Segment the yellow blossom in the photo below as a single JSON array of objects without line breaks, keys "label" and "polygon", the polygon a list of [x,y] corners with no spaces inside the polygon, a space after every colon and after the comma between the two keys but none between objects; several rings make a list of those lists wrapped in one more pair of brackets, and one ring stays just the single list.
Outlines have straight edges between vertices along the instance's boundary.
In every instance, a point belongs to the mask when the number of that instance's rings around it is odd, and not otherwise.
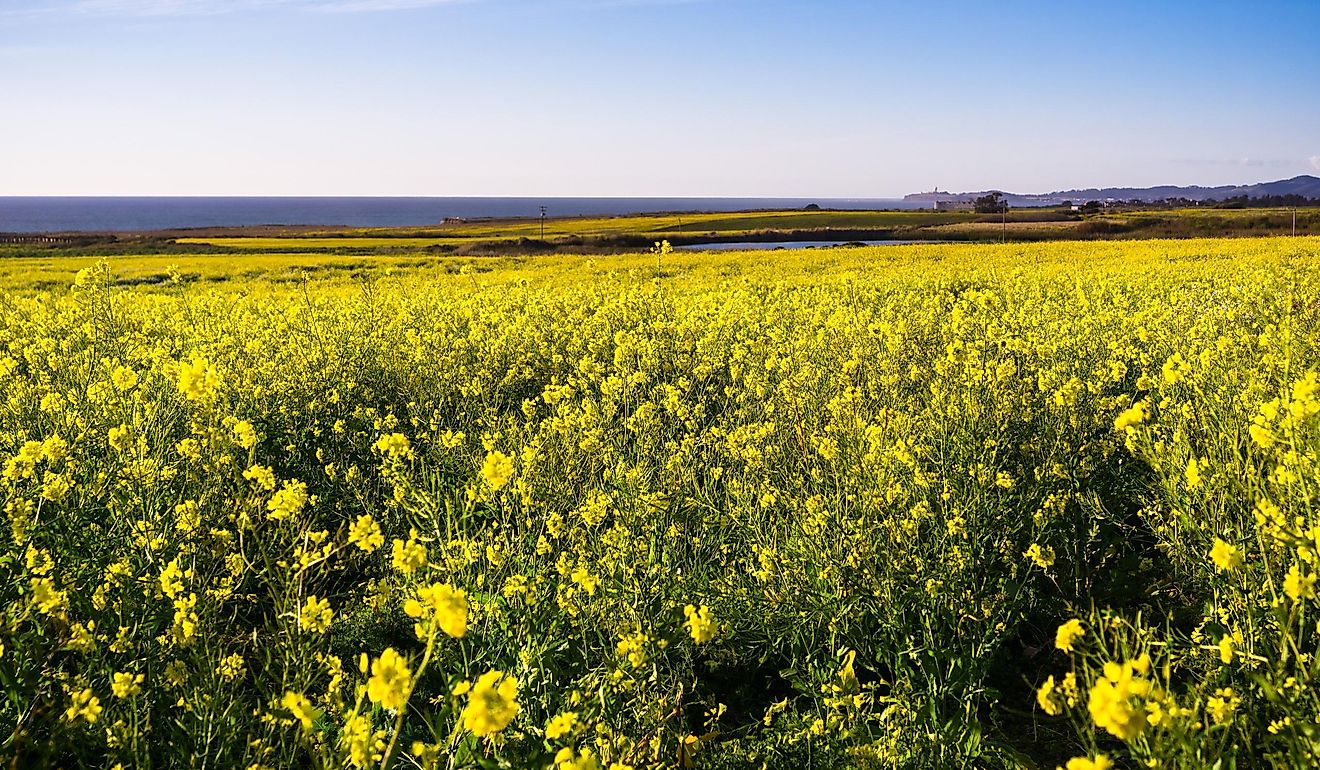
[{"label": "yellow blossom", "polygon": [[1203,479],[1201,469],[1205,463],[1199,463],[1195,457],[1190,457],[1185,469],[1185,479],[1189,489],[1196,489],[1203,485]]},{"label": "yellow blossom", "polygon": [[1284,592],[1295,602],[1315,598],[1315,585],[1317,577],[1314,573],[1303,575],[1299,565],[1295,563],[1288,570],[1283,583]]},{"label": "yellow blossom", "polygon": [[414,531],[407,541],[395,539],[393,545],[392,559],[394,568],[399,572],[406,575],[411,574],[427,564],[427,549],[415,540],[416,535]]},{"label": "yellow blossom", "polygon": [[113,674],[112,681],[112,692],[115,697],[122,699],[133,697],[141,692],[141,685],[144,680],[144,675],[122,672]]},{"label": "yellow blossom", "polygon": [[1221,661],[1225,664],[1231,664],[1233,660],[1235,652],[1235,642],[1233,638],[1230,634],[1224,634],[1221,638],[1217,646]]},{"label": "yellow blossom", "polygon": [[1117,431],[1123,431],[1128,428],[1134,427],[1143,424],[1149,416],[1148,408],[1145,402],[1138,402],[1131,407],[1121,413],[1115,420],[1114,426]]},{"label": "yellow blossom", "polygon": [[461,714],[462,724],[475,735],[483,737],[500,732],[510,724],[519,712],[520,706],[516,699],[518,687],[517,680],[496,669],[481,675],[467,694],[468,700]]},{"label": "yellow blossom", "polygon": [[303,694],[289,691],[285,693],[280,702],[281,706],[290,713],[295,720],[299,723],[304,731],[310,732],[316,719],[320,717],[320,713]]},{"label": "yellow blossom", "polygon": [[599,770],[598,760],[590,748],[584,748],[578,751],[570,747],[565,747],[556,752],[554,770]]},{"label": "yellow blossom", "polygon": [[301,629],[315,633],[322,633],[329,629],[334,614],[327,599],[319,599],[314,595],[309,595],[299,615],[299,625]]},{"label": "yellow blossom", "polygon": [[1227,572],[1239,569],[1243,566],[1244,562],[1241,549],[1224,541],[1220,538],[1216,538],[1209,554],[1211,560],[1219,571]]},{"label": "yellow blossom", "polygon": [[1053,548],[1047,546],[1043,547],[1036,543],[1032,543],[1024,554],[1028,558],[1041,569],[1047,569],[1053,565],[1056,557]]},{"label": "yellow blossom", "polygon": [[71,705],[65,710],[65,719],[70,722],[74,722],[81,718],[91,725],[97,722],[103,710],[100,700],[91,689],[83,689],[71,694]]},{"label": "yellow blossom", "polygon": [[494,451],[487,455],[481,469],[481,478],[491,490],[498,491],[506,485],[513,474],[514,467],[511,459],[499,451]]},{"label": "yellow blossom", "polygon": [[282,488],[273,495],[267,504],[267,518],[276,521],[282,520],[298,514],[309,500],[306,486],[303,482],[296,480],[285,481]]},{"label": "yellow blossom", "polygon": [[466,634],[469,609],[465,592],[446,584],[434,584],[418,588],[416,598],[408,600],[404,605],[405,612],[409,617],[433,619],[443,632],[452,637],[461,638]]},{"label": "yellow blossom", "polygon": [[241,654],[234,653],[221,659],[217,671],[220,677],[227,682],[231,682],[242,676],[245,672],[245,661]]},{"label": "yellow blossom", "polygon": [[1206,710],[1216,725],[1221,725],[1232,721],[1240,701],[1232,688],[1220,688],[1215,691],[1215,695],[1206,700]]},{"label": "yellow blossom", "polygon": [[1059,626],[1056,632],[1056,638],[1055,642],[1056,648],[1065,652],[1071,653],[1077,640],[1084,636],[1085,631],[1080,620],[1076,619],[1072,619]]},{"label": "yellow blossom", "polygon": [[1051,716],[1056,716],[1063,712],[1054,697],[1056,687],[1054,678],[1051,674],[1037,691],[1036,696],[1038,705],[1047,714]]},{"label": "yellow blossom", "polygon": [[411,681],[412,673],[405,658],[398,654],[392,647],[385,649],[381,656],[374,661],[371,666],[372,675],[368,682],[367,693],[372,702],[379,703],[383,709],[401,709],[407,701],[411,691]]},{"label": "yellow blossom", "polygon": [[187,363],[183,363],[179,365],[177,382],[178,388],[189,400],[200,401],[208,400],[214,396],[220,383],[220,378],[218,373],[206,358],[198,356]]},{"label": "yellow blossom", "polygon": [[379,526],[370,514],[360,515],[350,529],[348,535],[348,542],[356,546],[365,553],[371,553],[384,543],[384,537]]},{"label": "yellow blossom", "polygon": [[545,729],[545,737],[549,740],[556,740],[566,735],[570,735],[576,730],[578,722],[578,713],[569,711],[559,714],[551,718]]},{"label": "yellow blossom", "polygon": [[684,614],[687,619],[685,623],[693,640],[698,644],[702,644],[711,641],[716,633],[717,627],[708,607],[703,605],[699,608],[690,604],[684,607]]},{"label": "yellow blossom", "polygon": [[411,445],[408,438],[404,434],[395,432],[380,437],[374,445],[375,449],[385,455],[396,458],[405,458],[411,454]]},{"label": "yellow blossom", "polygon": [[139,378],[136,372],[130,368],[122,366],[114,368],[111,374],[111,383],[119,390],[125,392],[129,391],[136,387],[139,382]]},{"label": "yellow blossom", "polygon": [[241,420],[236,422],[233,426],[232,430],[236,443],[241,447],[245,449],[252,449],[258,441],[258,437],[253,424],[245,420]]},{"label": "yellow blossom", "polygon": [[44,577],[30,579],[30,601],[40,613],[52,616],[61,616],[67,607],[67,596],[65,592],[56,589],[52,579]]},{"label": "yellow blossom", "polygon": [[1104,669],[1104,677],[1096,681],[1091,688],[1088,703],[1088,710],[1095,724],[1121,740],[1129,741],[1137,737],[1148,725],[1146,714],[1146,698],[1156,693],[1152,683],[1141,675],[1149,669],[1149,661],[1145,657],[1122,664],[1106,663]]}]

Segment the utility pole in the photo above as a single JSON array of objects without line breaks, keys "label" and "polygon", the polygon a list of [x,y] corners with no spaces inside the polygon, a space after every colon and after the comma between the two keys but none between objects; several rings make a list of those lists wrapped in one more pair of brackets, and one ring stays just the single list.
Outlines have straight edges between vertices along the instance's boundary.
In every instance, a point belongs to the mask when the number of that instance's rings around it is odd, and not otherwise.
[{"label": "utility pole", "polygon": [[1297,214],[1297,210],[1294,208],[1292,212],[1292,236],[1296,238],[1296,228]]},{"label": "utility pole", "polygon": [[1006,198],[1002,205],[1001,211],[1002,217],[1002,231],[1001,242],[1006,244],[1007,230],[1007,221],[1006,217],[1009,206]]},{"label": "utility pole", "polygon": [[543,205],[539,207],[540,209],[540,239],[544,241],[545,235],[545,222],[547,211],[547,207]]}]

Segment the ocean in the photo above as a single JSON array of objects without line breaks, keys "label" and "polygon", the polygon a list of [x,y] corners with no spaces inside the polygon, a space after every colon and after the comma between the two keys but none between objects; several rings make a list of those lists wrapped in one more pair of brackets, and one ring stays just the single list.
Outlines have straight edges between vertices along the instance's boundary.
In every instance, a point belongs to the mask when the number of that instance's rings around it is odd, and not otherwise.
[{"label": "ocean", "polygon": [[543,205],[548,217],[621,215],[635,213],[776,209],[796,209],[815,203],[826,209],[874,209],[917,208],[898,199],[766,198],[604,198],[420,197],[0,197],[0,233],[19,233],[156,230],[259,225],[310,225],[364,227],[396,227],[437,225],[447,218],[537,217]]}]

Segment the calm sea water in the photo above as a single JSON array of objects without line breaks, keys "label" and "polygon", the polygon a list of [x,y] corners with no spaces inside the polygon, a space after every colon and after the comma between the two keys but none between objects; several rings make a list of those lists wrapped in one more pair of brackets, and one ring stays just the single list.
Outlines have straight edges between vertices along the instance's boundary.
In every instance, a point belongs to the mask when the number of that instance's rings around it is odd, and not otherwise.
[{"label": "calm sea water", "polygon": [[536,217],[544,205],[548,216],[618,215],[634,213],[802,208],[814,202],[825,208],[852,209],[914,208],[897,199],[722,198],[511,198],[489,197],[109,197],[0,197],[0,232],[128,231],[251,225],[339,225],[357,227],[388,227],[434,225],[449,217]]}]

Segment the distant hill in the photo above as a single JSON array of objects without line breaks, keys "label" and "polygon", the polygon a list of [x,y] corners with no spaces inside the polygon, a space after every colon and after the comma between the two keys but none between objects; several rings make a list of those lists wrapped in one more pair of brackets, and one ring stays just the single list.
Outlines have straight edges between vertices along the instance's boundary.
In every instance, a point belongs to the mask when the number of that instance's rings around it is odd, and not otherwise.
[{"label": "distant hill", "polygon": [[[1320,177],[1302,175],[1290,179],[1239,186],[1223,186],[1213,187],[1168,185],[1143,188],[1094,188],[1065,190],[1039,194],[1022,194],[1000,191],[1012,206],[1055,205],[1068,201],[1079,203],[1088,201],[1123,200],[1160,201],[1171,198],[1182,198],[1198,201],[1212,201],[1245,196],[1251,198],[1270,196],[1297,195],[1308,198],[1320,198]],[[909,194],[904,197],[905,201],[930,203],[941,202],[968,202],[994,191],[953,193],[938,191]]]}]

